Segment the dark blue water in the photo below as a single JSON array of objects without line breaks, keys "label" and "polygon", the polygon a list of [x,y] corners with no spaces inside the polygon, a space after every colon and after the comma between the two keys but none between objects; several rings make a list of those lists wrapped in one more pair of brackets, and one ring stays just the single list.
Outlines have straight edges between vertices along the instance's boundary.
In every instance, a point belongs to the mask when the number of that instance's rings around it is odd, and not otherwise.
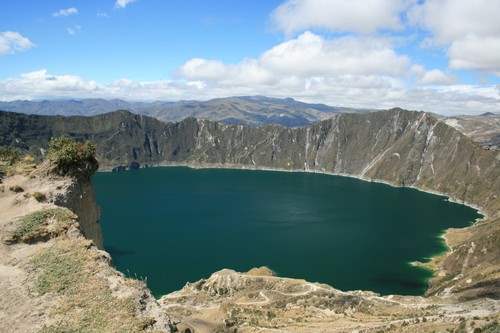
[{"label": "dark blue water", "polygon": [[476,211],[468,207],[447,201],[444,197],[429,194],[406,188],[400,188],[343,177],[317,174],[214,169],[196,170],[180,167],[170,168],[154,168],[116,173],[97,173],[93,179],[98,201],[102,209],[102,225],[106,249],[110,252],[118,269],[130,275],[145,278],[154,294],[158,296],[181,288],[187,281],[195,281],[223,268],[245,271],[257,266],[267,266],[281,276],[300,278],[329,284],[343,290],[371,290],[384,294],[404,294],[419,295],[425,291],[430,272],[408,264],[414,261],[422,261],[446,249],[440,236],[448,227],[465,227],[480,216]]}]

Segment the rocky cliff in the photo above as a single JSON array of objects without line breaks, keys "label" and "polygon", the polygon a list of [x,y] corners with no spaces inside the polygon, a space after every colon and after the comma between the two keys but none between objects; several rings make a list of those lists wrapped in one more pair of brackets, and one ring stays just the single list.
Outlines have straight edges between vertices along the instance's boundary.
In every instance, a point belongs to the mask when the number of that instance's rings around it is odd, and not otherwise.
[{"label": "rocky cliff", "polygon": [[445,122],[459,131],[472,138],[476,142],[477,142],[486,149],[500,150],[500,114],[490,113],[486,113],[476,116],[458,116],[446,118]]},{"label": "rocky cliff", "polygon": [[73,180],[65,190],[64,195],[61,195],[55,198],[54,203],[59,206],[66,207],[75,213],[79,218],[79,226],[82,233],[86,238],[92,240],[99,249],[104,249],[101,227],[99,222],[100,216],[100,212],[96,202],[93,188],[91,182],[88,180]]},{"label": "rocky cliff", "polygon": [[[394,109],[385,111],[362,114],[340,114],[328,119],[303,128],[287,128],[279,126],[245,127],[189,118],[178,123],[163,123],[155,119],[120,111],[94,117],[43,117],[0,112],[0,145],[16,147],[43,156],[49,137],[63,135],[94,141],[97,146],[97,154],[101,167],[105,169],[151,165],[171,165],[180,164],[198,167],[262,168],[332,173],[357,177],[367,180],[381,181],[398,186],[409,186],[428,191],[443,193],[455,200],[477,206],[487,216],[484,220],[467,228],[447,231],[445,237],[450,250],[445,255],[435,258],[427,265],[435,269],[436,275],[430,282],[426,303],[431,307],[437,304],[468,304],[459,311],[472,311],[467,302],[476,302],[495,312],[499,301],[493,301],[493,309],[487,299],[500,299],[500,153],[482,148],[465,135],[427,113]],[[198,310],[206,309],[202,316],[214,306],[221,307],[234,301],[231,297],[202,305],[196,303],[199,298],[209,297],[212,292],[189,288],[180,292],[180,299],[173,297],[162,300],[166,309],[176,304],[186,311],[186,304]],[[294,293],[272,306],[302,306]],[[412,299],[403,298],[401,307],[418,306]],[[294,316],[293,311],[280,314],[280,326],[286,321],[286,315]],[[332,305],[323,311],[336,311],[337,307]],[[361,302],[372,299],[367,293]],[[306,302],[307,306],[318,307],[316,303]],[[244,292],[241,297],[255,297]],[[377,314],[373,320],[383,320]],[[228,282],[228,291],[234,287]]]},{"label": "rocky cliff", "polygon": [[356,176],[361,178],[384,181],[399,186],[413,186],[422,189],[445,193],[455,199],[479,206],[491,216],[496,216],[500,205],[497,191],[500,186],[500,153],[485,150],[454,128],[426,113],[393,109],[386,111],[358,114],[339,114],[331,118],[303,128],[288,128],[271,125],[259,127],[246,127],[190,118],[178,123],[163,123],[153,118],[132,114],[126,111],[120,111],[93,117],[54,117],[30,116],[14,113],[0,112],[0,145],[17,147],[41,155],[50,137],[64,135],[80,139],[89,139],[97,144],[97,155],[101,168],[108,169],[119,166],[183,163],[197,165],[219,165],[258,168],[269,168],[326,172]]},{"label": "rocky cliff", "polygon": [[[46,163],[37,166],[24,160],[17,162],[0,179],[0,332],[41,332],[45,333],[66,332],[170,332],[168,318],[142,281],[127,278],[112,267],[110,255],[96,247],[102,247],[102,238],[98,221],[98,210],[89,180],[54,174]],[[2,162],[0,170],[5,171]]]}]

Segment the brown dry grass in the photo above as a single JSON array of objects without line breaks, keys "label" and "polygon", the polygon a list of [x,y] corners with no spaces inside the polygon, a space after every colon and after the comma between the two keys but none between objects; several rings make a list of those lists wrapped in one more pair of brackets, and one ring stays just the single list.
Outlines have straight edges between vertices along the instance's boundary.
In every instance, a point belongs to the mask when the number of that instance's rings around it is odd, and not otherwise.
[{"label": "brown dry grass", "polygon": [[51,324],[46,325],[40,332],[46,333],[67,332],[142,332],[153,324],[153,319],[142,317],[138,314],[138,305],[132,297],[118,297],[113,294],[106,280],[99,275],[99,259],[95,252],[90,248],[87,241],[72,241],[66,240],[58,242],[44,250],[32,260],[32,268],[34,276],[33,292],[38,295],[50,293],[60,296],[60,301],[50,314]]}]

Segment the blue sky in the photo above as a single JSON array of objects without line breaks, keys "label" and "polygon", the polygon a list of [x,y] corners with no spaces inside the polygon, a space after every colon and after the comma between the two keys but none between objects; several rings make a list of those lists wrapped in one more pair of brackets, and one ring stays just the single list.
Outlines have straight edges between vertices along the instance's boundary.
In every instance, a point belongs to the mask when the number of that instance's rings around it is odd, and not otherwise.
[{"label": "blue sky", "polygon": [[210,99],[216,97],[259,94],[346,106],[383,108],[397,106],[449,114],[500,111],[500,0],[350,0],[282,0],[248,1],[173,0],[29,1],[0,2],[0,100],[60,98],[120,98],[134,100]]},{"label": "blue sky", "polygon": [[[55,73],[71,73],[106,82],[125,77],[136,80],[153,80],[167,77],[186,61],[194,57],[215,58],[227,62],[236,62],[246,57],[254,57],[283,39],[280,33],[270,31],[269,14],[281,1],[257,1],[253,2],[222,0],[214,1],[192,0],[155,0],[137,1],[124,8],[116,8],[113,1],[95,1],[4,1],[0,6],[0,31],[6,30],[17,31],[34,42],[37,46],[29,51],[0,58],[0,79],[43,68]],[[62,8],[78,8],[78,14],[64,17],[53,17],[52,14]],[[75,25],[82,28],[71,36],[66,29],[71,28],[76,30]]]}]

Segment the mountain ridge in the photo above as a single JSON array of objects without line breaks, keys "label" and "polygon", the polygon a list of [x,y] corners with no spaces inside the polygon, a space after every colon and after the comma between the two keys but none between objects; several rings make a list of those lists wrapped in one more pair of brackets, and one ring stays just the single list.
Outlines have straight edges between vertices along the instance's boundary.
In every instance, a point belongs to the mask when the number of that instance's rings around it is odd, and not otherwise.
[{"label": "mountain ridge", "polygon": [[139,114],[149,115],[163,121],[179,121],[190,116],[233,124],[243,124],[255,126],[266,124],[279,124],[291,127],[303,126],[328,117],[332,114],[340,112],[365,112],[369,110],[343,107],[333,107],[325,104],[300,102],[291,98],[274,98],[263,96],[234,96],[236,97],[216,98],[205,101],[189,100],[183,100],[174,102],[164,101],[140,102],[130,102],[119,99],[71,99],[31,101],[23,100],[7,102],[0,102],[0,110],[41,115],[91,116],[106,113],[120,109],[127,109]]},{"label": "mountain ridge", "polygon": [[[367,180],[381,181],[396,186],[414,187],[426,191],[445,194],[454,200],[478,207],[487,215],[487,220],[500,224],[500,153],[490,150],[485,150],[466,136],[444,122],[426,113],[396,109],[360,114],[339,114],[306,127],[290,128],[274,125],[251,127],[188,118],[176,123],[164,123],[154,118],[121,111],[90,117],[33,116],[4,112],[0,113],[0,145],[15,147],[41,156],[50,137],[64,135],[80,140],[91,140],[97,144],[97,157],[103,169],[182,164],[197,167],[224,167],[307,171],[347,175]],[[431,282],[429,294],[441,294],[453,285],[454,292],[465,293],[500,292],[489,274],[483,275],[485,266],[500,267],[499,248],[492,247],[486,264],[481,257],[467,261],[467,269],[462,266],[462,251],[485,241],[480,238],[474,242],[460,242],[456,245],[462,249],[447,254],[442,261],[433,263],[442,276],[438,274]],[[500,227],[491,233],[500,239]],[[445,274],[442,267],[448,267]],[[477,281],[472,286],[469,281]]]}]

